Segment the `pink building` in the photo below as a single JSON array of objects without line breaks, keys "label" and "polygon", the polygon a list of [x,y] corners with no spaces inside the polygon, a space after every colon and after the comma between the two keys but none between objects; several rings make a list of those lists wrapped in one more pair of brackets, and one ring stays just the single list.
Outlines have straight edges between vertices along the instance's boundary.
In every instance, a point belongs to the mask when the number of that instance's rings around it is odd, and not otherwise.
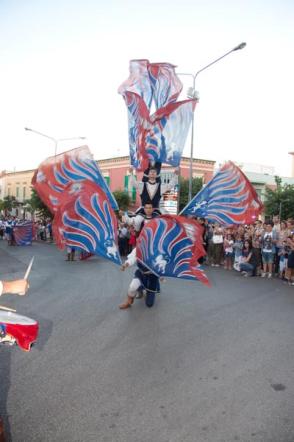
[{"label": "pink building", "polygon": [[[135,189],[131,189],[129,185],[129,175],[130,159],[128,155],[123,157],[119,157],[101,160],[98,160],[97,162],[102,173],[110,187],[111,191],[120,190],[124,190],[130,192],[136,205],[140,205],[140,200],[139,195],[136,195]],[[193,169],[192,167],[193,178],[197,177],[201,177],[204,183],[206,183],[212,178],[214,170],[215,161],[199,159],[193,159]],[[190,158],[186,157],[182,157],[180,168],[180,175],[186,179],[189,179],[190,162]],[[161,171],[162,182],[168,182],[173,172],[174,168],[170,166],[164,165]],[[138,173],[137,178],[139,181],[142,177],[142,173]]]}]

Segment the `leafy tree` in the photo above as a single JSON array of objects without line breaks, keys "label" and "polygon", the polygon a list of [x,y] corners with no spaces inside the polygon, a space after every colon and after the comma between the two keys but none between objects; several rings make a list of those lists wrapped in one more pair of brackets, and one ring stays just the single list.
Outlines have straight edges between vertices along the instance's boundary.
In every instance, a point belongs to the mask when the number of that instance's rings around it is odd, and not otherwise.
[{"label": "leafy tree", "polygon": [[44,220],[48,218],[52,218],[52,214],[48,208],[42,201],[35,190],[36,189],[32,189],[32,193],[30,199],[26,201],[31,207],[33,212],[36,212],[36,215],[40,218]]},{"label": "leafy tree", "polygon": [[128,192],[120,190],[118,190],[113,192],[114,197],[116,200],[120,209],[125,210],[127,210],[129,206],[131,203],[131,199]]},{"label": "leafy tree", "polygon": [[[180,211],[186,206],[188,202],[189,184],[189,180],[182,177],[181,176],[179,181],[180,187],[180,194],[179,207]],[[197,177],[199,178],[193,178],[192,181],[192,198],[201,190],[203,185],[203,181],[202,178]]]},{"label": "leafy tree", "polygon": [[11,212],[12,208],[18,207],[17,206],[18,202],[16,198],[17,197],[11,196],[5,196],[3,200],[3,209],[6,215],[7,215],[7,213]]},{"label": "leafy tree", "polygon": [[268,188],[266,189],[265,202],[265,215],[271,217],[274,215],[280,215],[282,220],[289,218],[294,218],[294,185],[287,184],[283,185],[281,183],[281,178],[275,176],[276,186],[277,186],[275,190],[272,190]]}]

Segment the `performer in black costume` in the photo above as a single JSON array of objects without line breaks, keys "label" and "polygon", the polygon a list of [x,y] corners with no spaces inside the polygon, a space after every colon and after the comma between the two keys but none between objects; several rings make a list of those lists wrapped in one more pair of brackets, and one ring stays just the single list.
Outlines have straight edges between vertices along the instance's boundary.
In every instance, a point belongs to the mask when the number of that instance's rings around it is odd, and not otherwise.
[{"label": "performer in black costume", "polygon": [[133,174],[133,170],[134,169],[130,168],[131,175],[130,176],[130,182],[131,186],[136,188],[140,192],[141,202],[141,206],[136,212],[137,214],[143,212],[143,208],[146,203],[151,203],[155,212],[161,213],[159,207],[161,196],[166,192],[172,189],[177,183],[177,176],[179,172],[177,168],[175,171],[175,175],[168,184],[162,184],[160,176],[161,163],[155,163],[155,165],[150,167],[145,170],[142,181],[138,183]]}]

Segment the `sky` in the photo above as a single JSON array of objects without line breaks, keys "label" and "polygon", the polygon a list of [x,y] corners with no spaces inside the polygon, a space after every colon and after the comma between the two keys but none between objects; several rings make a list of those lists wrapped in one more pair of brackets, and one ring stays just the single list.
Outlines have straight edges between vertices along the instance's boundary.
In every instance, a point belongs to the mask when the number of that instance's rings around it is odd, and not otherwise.
[{"label": "sky", "polygon": [[[146,58],[153,62],[165,61],[177,65],[177,72],[194,73],[242,42],[248,43],[244,49],[234,52],[199,74],[195,83],[200,96],[195,113],[194,157],[222,162],[228,160],[274,166],[278,175],[291,176],[291,159],[287,152],[294,151],[293,123],[294,79],[294,2],[279,0],[210,1],[188,0],[110,0],[106,1],[74,0],[0,0],[0,170],[23,170],[36,168],[41,161],[54,154],[54,141],[23,129],[29,127],[57,139],[62,138],[86,137],[85,142],[75,140],[58,142],[59,152],[87,143],[96,159],[128,155],[127,112],[122,98],[117,92],[117,87],[128,77],[129,59]],[[180,98],[185,99],[188,87],[192,85],[190,77],[181,77],[185,87]],[[184,151],[185,156],[190,156],[190,135]]]}]

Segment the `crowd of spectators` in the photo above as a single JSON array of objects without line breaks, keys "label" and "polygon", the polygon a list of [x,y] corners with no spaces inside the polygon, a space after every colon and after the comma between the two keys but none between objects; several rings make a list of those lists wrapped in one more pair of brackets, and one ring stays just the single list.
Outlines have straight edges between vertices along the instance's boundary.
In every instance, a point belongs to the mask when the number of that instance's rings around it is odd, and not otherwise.
[{"label": "crowd of spectators", "polygon": [[205,263],[213,267],[223,266],[225,270],[233,270],[241,272],[245,277],[252,276],[258,276],[270,278],[274,276],[286,281],[290,284],[294,286],[294,220],[290,219],[280,222],[279,217],[275,216],[272,222],[268,222],[256,221],[254,224],[246,226],[241,225],[228,228],[224,228],[216,223],[209,223],[202,219],[197,219],[204,227],[204,232],[203,239],[207,254],[205,258]]},{"label": "crowd of spectators", "polygon": [[118,243],[120,255],[123,257],[127,256],[133,249],[136,245],[136,234],[134,226],[130,226],[126,223],[119,221],[118,230]]},{"label": "crowd of spectators", "polygon": [[[278,216],[274,216],[272,222],[263,222],[258,220],[252,225],[242,225],[225,228],[216,223],[210,223],[201,217],[196,220],[204,226],[203,241],[207,254],[200,262],[213,267],[223,266],[224,269],[230,271],[234,270],[240,272],[244,277],[257,276],[271,278],[275,276],[294,286],[294,219],[280,221]],[[120,220],[118,227],[118,239],[119,251],[122,257],[127,256],[136,245],[136,233],[134,227]],[[0,219],[0,239],[7,239],[8,245],[15,245],[13,234],[13,228],[23,221],[15,217],[8,216]],[[35,221],[33,232],[33,239],[43,241],[53,241],[51,219],[44,221]]]},{"label": "crowd of spectators", "polygon": [[[14,235],[14,227],[23,224],[25,220],[19,218],[14,216],[9,215],[5,217],[0,218],[0,239],[6,240],[9,246],[13,246],[16,245]],[[53,241],[52,226],[52,222],[49,218],[45,221],[38,220],[33,223],[33,233],[32,240],[49,241]]]}]

